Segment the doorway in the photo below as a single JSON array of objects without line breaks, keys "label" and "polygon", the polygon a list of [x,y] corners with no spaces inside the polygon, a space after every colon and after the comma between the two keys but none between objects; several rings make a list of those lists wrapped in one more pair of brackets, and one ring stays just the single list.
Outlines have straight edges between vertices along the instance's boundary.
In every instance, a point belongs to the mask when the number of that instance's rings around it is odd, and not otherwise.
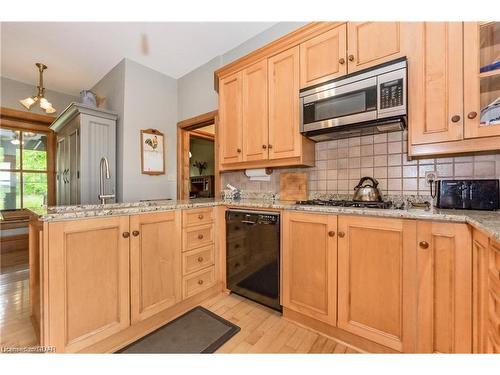
[{"label": "doorway", "polygon": [[218,146],[216,138],[217,126],[217,111],[213,111],[178,123],[178,135],[177,142],[178,146],[177,159],[177,199],[212,198],[219,196],[220,188],[220,177],[217,162],[217,154]]}]

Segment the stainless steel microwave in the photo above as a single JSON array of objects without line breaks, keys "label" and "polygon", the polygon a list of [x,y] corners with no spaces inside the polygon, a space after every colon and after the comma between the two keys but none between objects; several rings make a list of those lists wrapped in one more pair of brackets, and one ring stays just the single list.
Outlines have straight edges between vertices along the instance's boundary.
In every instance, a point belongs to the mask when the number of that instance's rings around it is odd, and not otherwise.
[{"label": "stainless steel microwave", "polygon": [[381,65],[312,87],[301,90],[299,95],[300,99],[301,131],[306,137],[319,141],[342,138],[359,135],[370,134],[400,130],[406,128],[407,102],[407,62],[405,57]]}]

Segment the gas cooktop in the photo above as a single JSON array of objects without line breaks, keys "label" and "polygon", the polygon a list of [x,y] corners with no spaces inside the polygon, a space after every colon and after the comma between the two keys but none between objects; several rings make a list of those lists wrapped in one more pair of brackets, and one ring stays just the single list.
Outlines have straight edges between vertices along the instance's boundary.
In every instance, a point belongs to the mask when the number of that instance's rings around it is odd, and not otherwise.
[{"label": "gas cooktop", "polygon": [[370,208],[377,208],[384,209],[395,208],[391,201],[385,201],[379,202],[377,201],[373,202],[369,202],[346,200],[331,200],[311,199],[313,200],[297,201],[296,204],[301,205],[327,206],[342,207],[347,207]]}]

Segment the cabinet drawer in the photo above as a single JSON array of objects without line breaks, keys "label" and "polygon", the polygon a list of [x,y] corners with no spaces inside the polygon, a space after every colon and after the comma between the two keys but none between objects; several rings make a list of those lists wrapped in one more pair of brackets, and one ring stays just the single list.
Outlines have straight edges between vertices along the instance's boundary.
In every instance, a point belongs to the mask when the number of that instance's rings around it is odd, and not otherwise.
[{"label": "cabinet drawer", "polygon": [[185,299],[190,297],[204,290],[209,288],[215,284],[215,267],[213,266],[209,268],[198,272],[184,278],[183,281],[183,298]]},{"label": "cabinet drawer", "polygon": [[183,253],[182,259],[183,274],[184,276],[203,269],[214,264],[214,245],[209,245],[209,246],[193,250]]},{"label": "cabinet drawer", "polygon": [[202,225],[194,227],[188,228],[183,228],[183,251],[187,251],[204,246],[212,244],[214,240],[214,227],[212,223],[207,225]]},{"label": "cabinet drawer", "polygon": [[191,209],[182,211],[183,218],[182,219],[182,223],[183,227],[190,227],[199,225],[208,224],[213,222],[213,208],[202,208],[198,209]]}]

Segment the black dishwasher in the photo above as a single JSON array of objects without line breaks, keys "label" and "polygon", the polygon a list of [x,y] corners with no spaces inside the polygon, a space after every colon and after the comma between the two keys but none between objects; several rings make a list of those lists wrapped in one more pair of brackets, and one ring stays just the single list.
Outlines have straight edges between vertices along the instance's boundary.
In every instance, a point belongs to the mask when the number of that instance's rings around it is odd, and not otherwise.
[{"label": "black dishwasher", "polygon": [[281,312],[280,296],[280,217],[278,213],[255,211],[227,210],[226,215],[226,262],[227,288],[237,294],[277,310]]}]

